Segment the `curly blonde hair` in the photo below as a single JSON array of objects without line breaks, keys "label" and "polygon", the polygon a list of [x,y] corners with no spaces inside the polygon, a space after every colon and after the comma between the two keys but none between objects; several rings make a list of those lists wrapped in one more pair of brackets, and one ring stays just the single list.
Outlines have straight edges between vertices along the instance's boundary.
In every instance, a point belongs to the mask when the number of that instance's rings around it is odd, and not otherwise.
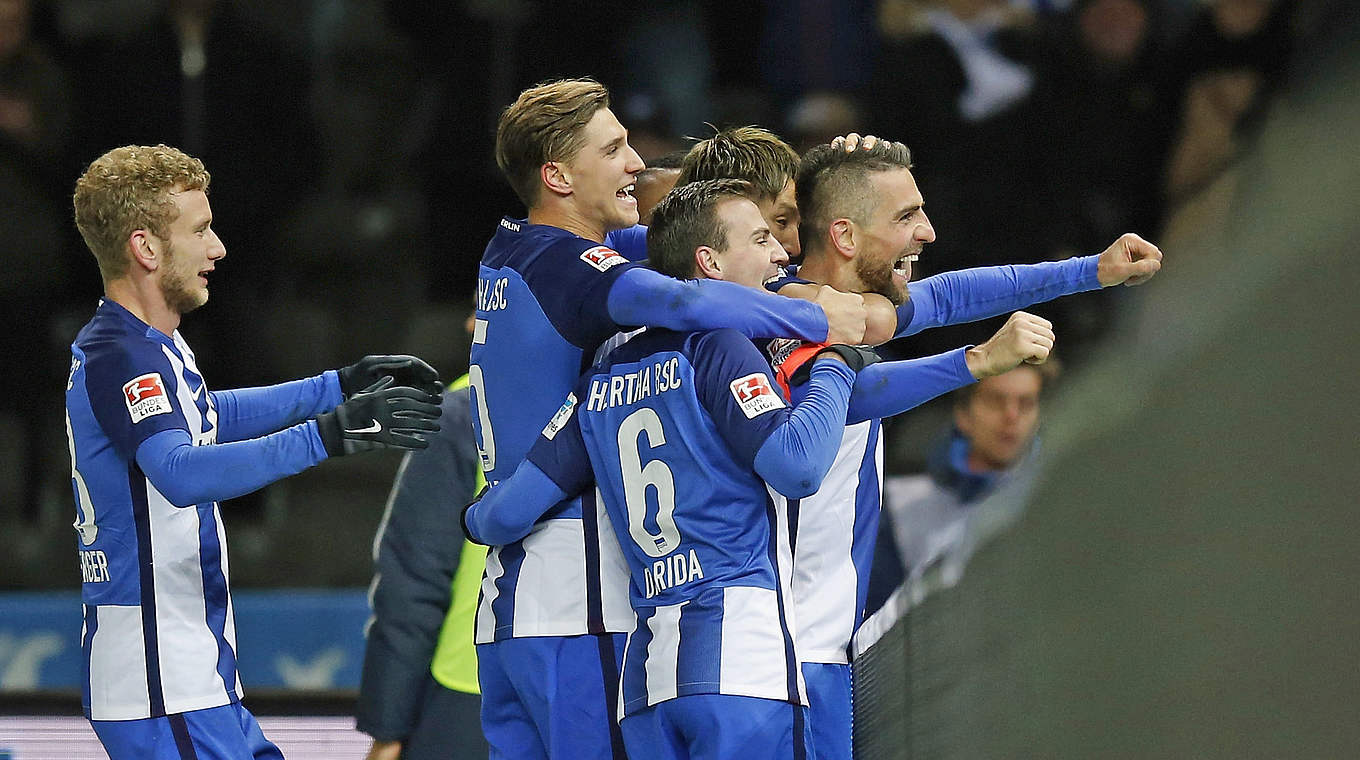
[{"label": "curly blonde hair", "polygon": [[107,283],[126,274],[130,260],[126,252],[126,241],[135,230],[144,229],[163,239],[169,237],[169,225],[178,217],[178,211],[170,197],[171,192],[198,190],[207,192],[211,177],[200,160],[164,144],[152,146],[126,146],[114,149],[95,160],[76,182],[73,198],[76,225],[84,241],[97,260],[103,281]]}]

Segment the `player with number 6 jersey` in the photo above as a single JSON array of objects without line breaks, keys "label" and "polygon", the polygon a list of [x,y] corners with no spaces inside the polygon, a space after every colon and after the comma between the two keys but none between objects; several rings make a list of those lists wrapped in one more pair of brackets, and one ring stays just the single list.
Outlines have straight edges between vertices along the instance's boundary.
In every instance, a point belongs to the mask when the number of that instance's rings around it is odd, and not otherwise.
[{"label": "player with number 6 jersey", "polygon": [[[816,303],[760,294],[730,283],[678,281],[633,263],[646,250],[631,186],[644,165],[628,144],[627,133],[609,109],[607,90],[592,80],[560,80],[528,89],[503,113],[497,133],[497,162],[529,211],[527,219],[502,219],[481,260],[469,374],[474,408],[474,428],[489,484],[509,477],[607,337],[644,324],[686,331],[731,326],[750,336],[790,336],[855,341],[863,334],[864,309],[828,312]],[[621,741],[612,717],[622,635],[633,627],[626,595],[626,566],[592,491],[556,506],[525,538],[489,550],[475,629],[483,695],[483,726],[494,757],[565,757],[622,755]]]},{"label": "player with number 6 jersey", "polygon": [[471,536],[495,542],[519,536],[554,499],[583,491],[595,480],[629,567],[629,601],[637,619],[623,655],[619,715],[629,754],[635,757],[687,757],[706,740],[723,749],[711,756],[728,758],[759,746],[761,757],[801,757],[805,749],[805,695],[794,646],[795,625],[790,597],[791,557],[787,499],[812,494],[831,463],[843,427],[854,371],[835,358],[821,358],[814,364],[806,400],[790,409],[775,388],[768,366],[748,339],[731,329],[690,334],[649,329],[621,345],[583,378],[514,475],[469,508],[465,518]]}]

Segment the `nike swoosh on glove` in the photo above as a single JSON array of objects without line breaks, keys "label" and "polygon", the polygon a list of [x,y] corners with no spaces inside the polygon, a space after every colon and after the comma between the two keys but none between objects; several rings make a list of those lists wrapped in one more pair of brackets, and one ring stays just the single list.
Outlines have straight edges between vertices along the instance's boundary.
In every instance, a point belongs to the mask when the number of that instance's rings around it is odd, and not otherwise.
[{"label": "nike swoosh on glove", "polygon": [[319,435],[329,456],[338,456],[378,449],[391,448],[412,450],[427,448],[429,436],[441,429],[437,419],[441,416],[440,396],[414,387],[395,385],[392,376],[386,376],[354,395],[331,412],[319,415],[316,419]]}]

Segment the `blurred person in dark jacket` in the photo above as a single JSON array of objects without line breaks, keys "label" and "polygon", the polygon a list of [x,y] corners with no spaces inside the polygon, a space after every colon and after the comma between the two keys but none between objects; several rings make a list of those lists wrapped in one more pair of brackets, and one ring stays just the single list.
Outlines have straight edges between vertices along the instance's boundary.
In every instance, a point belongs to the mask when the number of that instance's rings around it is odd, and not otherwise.
[{"label": "blurred person in dark jacket", "polygon": [[1282,82],[1294,48],[1291,25],[1294,3],[1283,0],[1210,0],[1177,42],[1172,57],[1173,104],[1179,108],[1178,127],[1166,172],[1165,187],[1167,203],[1174,206],[1205,186],[1235,159],[1248,135]]},{"label": "blurred person in dark jacket", "polygon": [[429,448],[406,457],[399,468],[374,546],[375,572],[369,593],[373,614],[366,629],[367,643],[356,710],[357,728],[375,739],[366,760],[456,760],[487,757],[488,749],[480,728],[480,701],[473,636],[473,621],[486,550],[465,540],[457,514],[484,483],[472,427],[467,376],[461,377],[442,396],[442,430],[431,438]]}]

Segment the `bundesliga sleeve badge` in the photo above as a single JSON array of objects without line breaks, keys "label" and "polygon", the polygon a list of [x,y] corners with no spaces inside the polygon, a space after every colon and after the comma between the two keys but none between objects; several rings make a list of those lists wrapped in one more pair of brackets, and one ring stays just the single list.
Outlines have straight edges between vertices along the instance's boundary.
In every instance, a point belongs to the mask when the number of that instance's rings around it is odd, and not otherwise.
[{"label": "bundesliga sleeve badge", "polygon": [[623,256],[607,246],[596,246],[586,250],[580,254],[580,259],[601,272],[604,272],[616,265],[627,263],[627,259]]},{"label": "bundesliga sleeve badge", "polygon": [[750,419],[766,412],[784,407],[785,403],[782,397],[774,391],[770,384],[769,379],[764,373],[756,372],[732,381],[729,387],[740,408],[747,418]]},{"label": "bundesliga sleeve badge", "polygon": [[148,373],[135,378],[125,384],[122,388],[126,405],[131,419],[134,424],[152,416],[172,412],[172,407],[159,373]]}]

